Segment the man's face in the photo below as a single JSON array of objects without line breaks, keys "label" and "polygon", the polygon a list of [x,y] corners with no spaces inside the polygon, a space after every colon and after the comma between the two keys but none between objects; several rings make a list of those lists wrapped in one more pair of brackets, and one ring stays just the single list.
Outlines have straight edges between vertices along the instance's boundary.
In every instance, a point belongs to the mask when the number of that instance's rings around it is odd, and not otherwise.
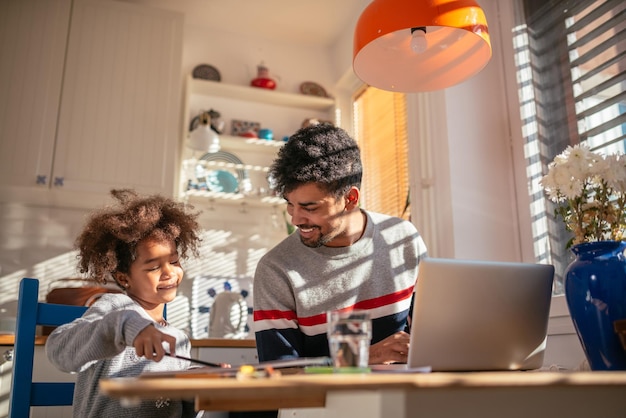
[{"label": "man's face", "polygon": [[284,195],[287,202],[287,211],[292,218],[292,224],[297,227],[303,244],[313,248],[322,246],[337,247],[351,245],[346,235],[346,203],[344,198],[337,199],[314,183],[307,183]]}]

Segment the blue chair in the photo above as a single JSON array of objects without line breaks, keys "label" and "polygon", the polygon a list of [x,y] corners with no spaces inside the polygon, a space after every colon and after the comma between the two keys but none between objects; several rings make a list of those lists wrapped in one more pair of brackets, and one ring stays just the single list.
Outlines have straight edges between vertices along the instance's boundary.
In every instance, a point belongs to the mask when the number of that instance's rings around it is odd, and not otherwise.
[{"label": "blue chair", "polygon": [[62,406],[73,405],[74,382],[32,382],[36,330],[38,325],[47,326],[58,326],[70,322],[84,313],[87,308],[83,306],[62,305],[39,302],[38,298],[39,290],[39,280],[30,278],[23,278],[20,283],[18,301],[13,363],[12,384],[10,396],[9,418],[26,418],[30,416],[30,407],[35,406]]}]

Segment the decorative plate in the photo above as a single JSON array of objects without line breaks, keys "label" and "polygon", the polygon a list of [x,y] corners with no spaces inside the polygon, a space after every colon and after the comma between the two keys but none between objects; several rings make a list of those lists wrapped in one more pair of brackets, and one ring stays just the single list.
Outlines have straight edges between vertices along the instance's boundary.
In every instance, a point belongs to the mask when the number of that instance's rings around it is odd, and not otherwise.
[{"label": "decorative plate", "polygon": [[300,92],[305,95],[308,95],[322,97],[329,97],[327,93],[323,87],[316,83],[312,82],[303,82],[300,86]]},{"label": "decorative plate", "polygon": [[221,76],[218,70],[214,67],[210,65],[206,64],[202,64],[197,66],[193,69],[192,76],[194,78],[200,79],[217,81],[221,81]]},{"label": "decorative plate", "polygon": [[239,184],[237,178],[230,171],[224,170],[212,170],[207,173],[206,177],[208,189],[215,192],[234,193],[238,192],[239,188]]},{"label": "decorative plate", "polygon": [[[247,170],[240,167],[244,163],[235,155],[231,153],[222,151],[204,154],[199,160],[195,170],[195,175],[197,182],[189,185],[189,187],[201,190],[207,190],[215,192],[234,193],[247,192],[250,187],[250,182]],[[237,164],[239,167],[232,167]],[[202,162],[208,162],[208,165]]]}]

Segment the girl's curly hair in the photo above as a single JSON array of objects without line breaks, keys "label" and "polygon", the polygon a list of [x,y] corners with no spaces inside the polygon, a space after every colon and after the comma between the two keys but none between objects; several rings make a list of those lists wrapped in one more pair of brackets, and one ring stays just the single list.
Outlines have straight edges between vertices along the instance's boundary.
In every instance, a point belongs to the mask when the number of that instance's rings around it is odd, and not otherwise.
[{"label": "girl's curly hair", "polygon": [[278,156],[271,165],[269,173],[270,182],[275,191],[281,195],[291,192],[300,185],[308,183],[316,183],[324,188],[336,197],[342,196],[353,186],[360,188],[362,176],[362,165],[359,148],[355,140],[344,130],[327,123],[316,124],[299,129],[278,152]]},{"label": "girl's curly hair", "polygon": [[189,251],[198,257],[199,235],[200,227],[196,220],[198,213],[188,213],[186,205],[158,195],[141,197],[131,189],[111,190],[112,196],[120,202],[116,205],[110,206],[95,212],[90,216],[84,229],[75,241],[75,246],[78,250],[78,266],[81,273],[87,273],[89,277],[100,283],[106,283],[108,276],[114,272],[129,273],[131,264],[136,256],[136,247],[139,242],[147,238],[161,242],[173,240],[182,258],[186,258]]}]

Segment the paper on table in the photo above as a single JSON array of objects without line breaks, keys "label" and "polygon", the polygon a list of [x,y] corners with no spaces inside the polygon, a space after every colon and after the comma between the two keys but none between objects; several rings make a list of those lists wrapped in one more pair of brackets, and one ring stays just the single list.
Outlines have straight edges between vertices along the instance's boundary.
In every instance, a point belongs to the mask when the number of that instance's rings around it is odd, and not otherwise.
[{"label": "paper on table", "polygon": [[213,375],[216,377],[225,376],[235,376],[242,366],[251,366],[256,370],[262,370],[270,368],[276,369],[297,368],[302,368],[316,366],[328,366],[332,364],[331,357],[306,357],[304,358],[296,358],[262,362],[255,364],[251,364],[233,365],[229,368],[219,367],[200,367],[184,370],[176,371],[154,372],[147,372],[140,375],[143,378],[174,376]]}]

